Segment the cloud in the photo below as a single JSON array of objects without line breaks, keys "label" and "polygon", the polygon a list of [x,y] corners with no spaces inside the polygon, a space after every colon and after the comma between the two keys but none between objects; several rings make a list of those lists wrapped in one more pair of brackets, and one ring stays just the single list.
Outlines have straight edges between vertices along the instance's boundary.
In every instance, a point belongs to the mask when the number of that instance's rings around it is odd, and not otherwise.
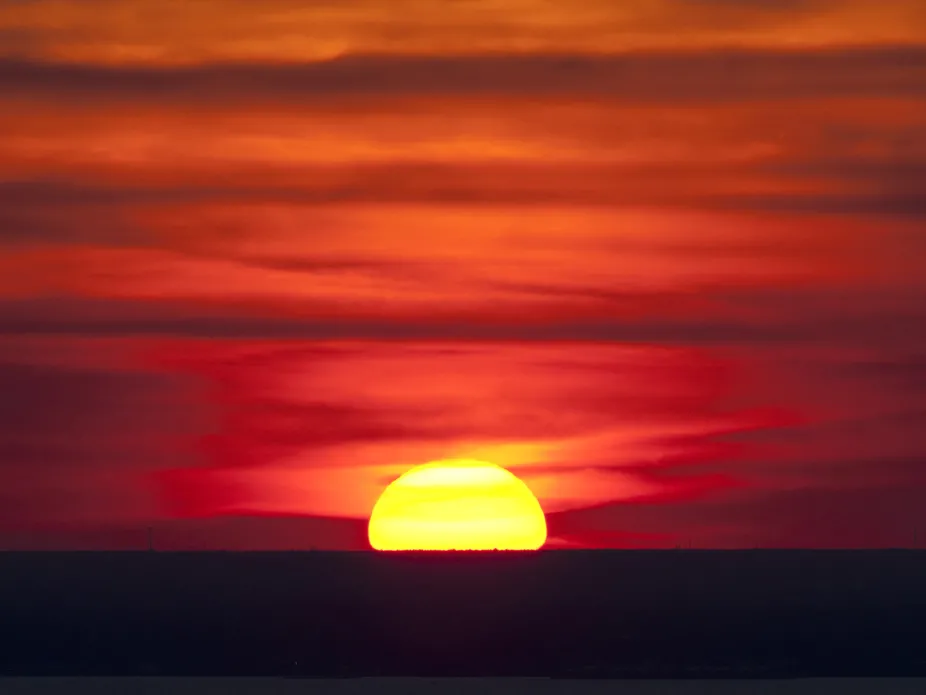
[{"label": "cloud", "polygon": [[751,538],[751,545],[763,547],[809,547],[816,548],[839,547],[911,547],[914,529],[923,527],[925,520],[920,502],[923,480],[906,478],[903,482],[888,484],[869,482],[833,489],[821,481],[816,485],[788,490],[761,492],[742,498],[737,503],[719,504],[711,511],[703,510],[701,518],[718,520],[722,517],[736,519],[740,526],[740,538]]},{"label": "cloud", "polygon": [[893,359],[879,357],[856,362],[842,367],[841,371],[847,375],[863,378],[876,379],[882,382],[886,382],[902,389],[908,389],[918,392],[926,392],[926,354],[919,352],[916,346],[911,345],[914,351],[909,354],[903,354]]},{"label": "cloud", "polygon": [[116,67],[37,62],[8,59],[0,61],[0,80],[6,97],[49,98],[56,102],[92,99],[96,103],[127,102],[193,104],[313,103],[334,98],[425,96],[579,97],[644,103],[692,103],[838,97],[926,97],[926,50],[910,46],[803,51],[736,51],[637,53],[616,56],[572,55],[536,55],[432,56],[358,55],[305,64],[250,65],[243,64],[167,67]]},{"label": "cloud", "polygon": [[[248,172],[251,182],[219,181],[219,174],[200,176],[197,182],[157,185],[133,183],[129,173],[123,183],[102,185],[71,180],[29,180],[0,182],[0,206],[15,210],[5,214],[15,222],[5,234],[14,238],[43,237],[72,238],[82,233],[103,238],[145,237],[149,232],[104,216],[104,226],[81,233],[68,228],[67,221],[49,214],[43,218],[24,211],[28,206],[94,207],[223,203],[272,203],[313,206],[329,206],[356,203],[414,203],[491,206],[496,205],[548,206],[576,205],[621,208],[662,206],[669,209],[904,216],[924,215],[924,179],[913,177],[897,182],[897,172],[863,162],[847,162],[843,169],[815,177],[797,174],[772,180],[758,167],[663,166],[537,165],[530,163],[515,165],[415,164],[393,163],[341,166],[306,166],[297,170],[303,184],[285,181],[260,185],[252,182],[274,172],[258,166]],[[743,193],[727,184],[735,177],[769,193]],[[827,184],[836,191],[816,193],[800,190],[816,180]],[[923,167],[917,163],[906,170],[917,171]]]},{"label": "cloud", "polygon": [[[248,305],[239,297],[223,300],[163,299],[98,299],[61,296],[0,300],[0,333],[55,335],[153,335],[190,337],[340,340],[403,340],[645,342],[658,344],[751,345],[800,343],[811,344],[888,344],[911,345],[924,335],[923,307],[908,291],[868,297],[864,291],[731,288],[701,289],[698,311],[666,311],[665,303],[678,295],[673,292],[653,294],[631,291],[609,295],[618,307],[622,298],[630,306],[654,305],[646,316],[615,317],[606,302],[590,315],[573,316],[569,308],[540,310],[515,303],[503,310],[469,312],[435,307],[425,313],[404,311],[399,303],[391,313],[384,306],[374,310],[343,311],[327,318],[282,314],[274,301]],[[847,306],[845,296],[856,296],[857,306]],[[552,285],[547,293],[555,299],[557,286]],[[600,299],[600,290],[590,288],[591,296]]]},{"label": "cloud", "polygon": [[[0,366],[0,419],[3,434],[9,437],[26,437],[52,444],[56,442],[74,445],[97,436],[123,433],[130,429],[152,426],[167,432],[176,427],[182,432],[182,422],[174,421],[169,410],[162,411],[156,421],[150,420],[150,414],[141,415],[139,411],[154,407],[169,397],[179,380],[175,377],[147,374],[143,372],[123,373],[3,362]],[[119,408],[132,403],[135,408]]]},{"label": "cloud", "polygon": [[[125,217],[144,207],[222,203],[342,206],[354,203],[630,207],[922,217],[926,171],[921,112],[926,82],[926,52],[921,47],[857,49],[638,53],[620,56],[580,55],[349,56],[311,64],[114,67],[6,61],[0,71],[10,101],[0,140],[0,217],[11,218],[1,229],[17,240],[86,236],[115,242],[147,235]],[[80,233],[68,229],[56,207],[79,207],[95,217]],[[41,104],[47,96],[57,117]],[[81,123],[79,138],[69,124]]]},{"label": "cloud", "polygon": [[[0,191],[0,244],[15,245],[30,245],[56,243],[71,244],[142,245],[150,244],[154,239],[150,230],[132,222],[124,209],[118,209],[114,206],[95,207],[94,203],[86,199],[80,199],[84,210],[80,218],[76,220],[72,212],[55,203],[55,194],[51,195],[42,202],[35,200],[30,203],[25,199],[15,200],[15,194],[3,200],[4,195]],[[12,193],[18,187],[14,184],[6,191]],[[28,185],[20,188],[21,193],[29,190]],[[5,184],[0,183],[0,190],[4,189]]]},{"label": "cloud", "polygon": [[176,507],[176,519],[141,519],[134,522],[32,523],[27,527],[0,527],[0,548],[7,550],[47,551],[74,550],[148,550],[148,529],[152,528],[152,537],[155,549],[165,551],[263,550],[268,551],[315,550],[364,550],[369,548],[365,521],[353,519],[297,516],[225,516],[206,518],[186,517],[187,508]]},{"label": "cloud", "polygon": [[[573,443],[559,451],[539,447],[515,469],[531,483],[557,482],[545,499],[552,505],[588,506],[590,499],[619,498],[621,503],[553,514],[550,523],[560,541],[620,546],[686,543],[715,546],[884,544],[919,518],[910,491],[921,488],[926,471],[917,424],[922,418],[922,389],[912,382],[922,371],[918,354],[870,350],[848,359],[838,341],[810,351],[805,341],[780,351],[763,343],[732,353],[719,349],[588,344],[347,343],[171,340],[139,343],[161,358],[143,369],[50,366],[39,350],[23,352],[18,362],[9,351],[0,374],[3,431],[4,539],[26,544],[13,530],[32,523],[40,538],[91,542],[81,530],[110,517],[116,544],[123,528],[166,514],[177,517],[259,512],[262,504],[311,511],[315,500],[332,498],[350,479],[382,486],[386,468],[364,472],[364,465],[440,457],[457,440],[483,445],[540,442]],[[222,546],[232,536],[189,529],[203,546]],[[343,481],[320,489],[308,482],[331,471],[345,474]],[[752,409],[782,399],[797,416]],[[256,522],[246,543],[264,547]],[[264,475],[253,479],[227,475],[236,468]],[[840,403],[847,415],[835,420],[825,409]],[[334,534],[325,538],[351,548],[356,540]],[[155,490],[162,508],[151,507]]]},{"label": "cloud", "polygon": [[33,33],[30,40],[4,47],[7,55],[36,58],[52,56],[87,62],[196,63],[220,60],[271,61],[327,57],[361,52],[390,53],[609,52],[618,47],[625,50],[690,47],[751,46],[777,47],[919,43],[922,39],[923,6],[918,0],[872,0],[744,1],[638,0],[618,4],[607,0],[576,0],[564,4],[530,0],[478,0],[437,4],[431,0],[395,0],[386,7],[376,0],[353,0],[349,2],[268,0],[257,5],[239,0],[210,0],[180,7],[151,0],[36,0],[14,4],[15,11],[0,14],[0,28]]},{"label": "cloud", "polygon": [[565,511],[551,515],[550,529],[565,539],[596,539],[605,547],[627,547],[637,545],[627,540],[638,536],[644,539],[642,545],[670,547],[677,544],[711,548],[740,547],[801,547],[820,548],[909,547],[913,540],[913,530],[926,528],[926,517],[917,501],[926,479],[926,457],[851,459],[827,467],[808,462],[802,480],[790,479],[785,473],[758,481],[747,478],[754,470],[748,461],[739,462],[740,485],[718,485],[729,478],[703,472],[679,478],[694,493],[681,499],[671,496],[603,504],[588,508]]},{"label": "cloud", "polygon": [[155,513],[156,508],[144,478],[153,471],[193,460],[183,446],[205,422],[191,398],[191,384],[178,375],[33,364],[26,355],[20,361],[0,363],[0,530],[20,525],[53,523],[76,524],[105,519],[113,521]]}]

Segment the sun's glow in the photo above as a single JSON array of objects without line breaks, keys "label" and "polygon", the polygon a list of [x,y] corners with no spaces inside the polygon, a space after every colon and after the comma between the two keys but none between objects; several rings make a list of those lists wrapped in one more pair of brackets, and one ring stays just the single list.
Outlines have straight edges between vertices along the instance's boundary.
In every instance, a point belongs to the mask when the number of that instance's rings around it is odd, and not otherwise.
[{"label": "sun's glow", "polygon": [[407,471],[387,487],[374,506],[369,523],[369,542],[375,550],[534,550],[544,546],[547,533],[545,517],[539,502],[524,482],[502,467],[486,462],[470,460],[450,460],[424,464]]}]

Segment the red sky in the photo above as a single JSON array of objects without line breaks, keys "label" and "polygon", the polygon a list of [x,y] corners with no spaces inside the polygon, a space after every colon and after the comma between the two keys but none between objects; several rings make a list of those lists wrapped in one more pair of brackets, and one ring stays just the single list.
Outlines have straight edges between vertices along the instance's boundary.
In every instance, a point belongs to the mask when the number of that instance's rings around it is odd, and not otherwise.
[{"label": "red sky", "polygon": [[919,0],[609,0],[325,1],[0,0],[0,548],[143,548],[148,525],[162,548],[363,548],[365,519],[383,486],[413,464],[462,456],[488,459],[511,469],[533,489],[549,517],[551,547],[900,546],[926,536],[926,80],[926,5]]}]

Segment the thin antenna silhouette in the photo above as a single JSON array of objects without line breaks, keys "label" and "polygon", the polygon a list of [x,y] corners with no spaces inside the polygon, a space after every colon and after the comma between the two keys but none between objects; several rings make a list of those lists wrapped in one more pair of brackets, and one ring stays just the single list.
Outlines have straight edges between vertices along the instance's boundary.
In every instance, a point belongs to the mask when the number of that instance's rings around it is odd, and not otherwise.
[{"label": "thin antenna silhouette", "polygon": [[148,544],[148,552],[154,552],[153,533],[153,527],[149,526],[147,530]]}]

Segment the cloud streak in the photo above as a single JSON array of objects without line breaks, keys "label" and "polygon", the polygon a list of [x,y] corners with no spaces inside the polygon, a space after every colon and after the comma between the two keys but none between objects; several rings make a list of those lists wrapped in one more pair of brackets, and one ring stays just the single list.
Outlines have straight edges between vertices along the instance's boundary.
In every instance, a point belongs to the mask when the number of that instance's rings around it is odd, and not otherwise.
[{"label": "cloud streak", "polygon": [[607,0],[577,0],[564,7],[537,0],[483,0],[436,5],[429,0],[397,0],[387,8],[375,0],[356,0],[339,6],[327,1],[268,0],[257,6],[235,0],[206,0],[193,7],[167,7],[154,0],[40,0],[13,4],[0,19],[0,30],[12,33],[16,40],[4,46],[6,54],[31,58],[52,56],[93,63],[179,64],[220,60],[271,61],[327,57],[360,52],[432,54],[470,52],[562,53],[580,51],[596,53],[629,50],[756,46],[771,47],[807,47],[841,45],[915,44],[922,40],[923,8],[917,0],[894,0],[887,4],[870,0],[787,2],[715,2],[683,0],[639,0],[618,5]]},{"label": "cloud streak", "polygon": [[281,65],[242,64],[168,67],[113,67],[7,60],[0,62],[0,81],[7,96],[72,100],[159,102],[191,104],[284,103],[298,104],[334,98],[424,96],[478,96],[588,98],[645,103],[691,103],[837,97],[925,97],[926,49],[903,46],[804,51],[751,51],[639,53],[611,56],[569,55],[485,55],[435,56],[356,55],[312,63]]},{"label": "cloud streak", "polygon": [[[289,179],[300,178],[304,182],[263,186],[242,182],[237,185],[210,185],[208,179],[197,184],[173,186],[91,185],[75,182],[12,181],[0,184],[0,205],[24,208],[26,204],[86,207],[108,205],[162,205],[223,203],[270,203],[312,206],[337,206],[352,203],[551,206],[568,205],[634,208],[639,206],[724,211],[792,212],[923,216],[925,187],[920,173],[926,173],[926,164],[890,169],[879,163],[848,162],[845,168],[831,172],[830,177],[793,176],[782,181],[798,190],[775,193],[781,182],[762,175],[762,168],[729,168],[713,181],[703,179],[717,167],[539,166],[464,166],[397,164],[306,169]],[[12,221],[2,235],[11,238],[45,234],[66,237],[68,232],[61,223],[43,222],[40,217],[15,219],[16,212],[6,214]],[[739,173],[741,182],[751,182],[763,193],[744,194],[724,188],[724,178],[734,179]],[[836,190],[816,192],[800,192],[801,184],[819,184]],[[248,171],[241,179],[256,175],[259,171]]]}]

